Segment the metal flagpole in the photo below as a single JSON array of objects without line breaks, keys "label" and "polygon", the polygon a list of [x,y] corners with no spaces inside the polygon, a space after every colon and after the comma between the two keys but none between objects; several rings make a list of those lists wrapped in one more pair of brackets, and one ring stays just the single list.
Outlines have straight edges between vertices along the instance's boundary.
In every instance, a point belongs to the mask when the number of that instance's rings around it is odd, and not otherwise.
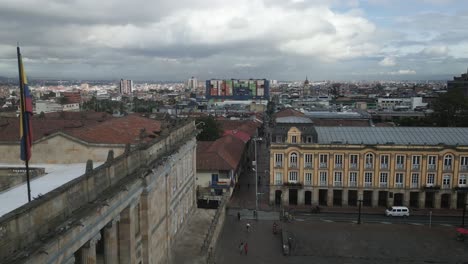
[{"label": "metal flagpole", "polygon": [[[25,161],[27,181],[28,202],[32,201],[31,200],[30,175],[29,174],[29,161],[28,157],[29,157],[27,142],[28,140],[28,131],[26,131],[26,122],[24,114],[25,114],[25,99],[24,88],[23,77],[22,60],[19,46],[18,44],[17,49],[18,64],[19,72],[20,89],[21,107],[21,112],[22,132],[24,139],[23,150],[25,154]],[[21,143],[20,141],[20,145],[21,147]]]}]

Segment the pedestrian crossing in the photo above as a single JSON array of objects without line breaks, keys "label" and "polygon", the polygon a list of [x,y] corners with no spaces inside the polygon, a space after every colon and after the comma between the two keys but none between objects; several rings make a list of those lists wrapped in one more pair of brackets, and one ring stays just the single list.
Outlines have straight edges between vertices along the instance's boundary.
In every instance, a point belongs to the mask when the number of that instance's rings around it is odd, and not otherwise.
[{"label": "pedestrian crossing", "polygon": [[[396,222],[394,223],[386,221],[368,221],[361,220],[361,223],[365,223],[370,224],[368,223],[377,224],[391,225],[394,224],[406,224],[418,226],[425,226],[430,224],[428,223],[408,222],[405,223],[401,222]],[[341,222],[339,223],[347,222],[355,224],[357,224],[357,220],[334,220],[330,219],[320,218],[319,220],[322,222],[330,223]],[[455,225],[451,224],[437,223],[433,223],[430,225],[434,226],[453,227],[455,227]],[[301,223],[302,221],[306,221],[305,219],[301,219],[300,218]],[[299,219],[296,219],[297,222]]]}]

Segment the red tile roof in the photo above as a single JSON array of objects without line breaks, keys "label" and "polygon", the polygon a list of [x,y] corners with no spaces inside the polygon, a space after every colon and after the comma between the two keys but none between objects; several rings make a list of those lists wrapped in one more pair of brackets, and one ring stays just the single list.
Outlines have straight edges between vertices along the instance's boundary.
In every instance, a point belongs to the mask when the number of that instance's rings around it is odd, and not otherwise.
[{"label": "red tile roof", "polygon": [[244,142],[240,139],[234,136],[230,135],[226,135],[213,142],[198,142],[197,149],[197,170],[235,170],[238,166],[243,154],[245,146]]},{"label": "red tile roof", "polygon": [[306,115],[305,114],[299,111],[295,110],[291,108],[286,108],[274,114],[274,117],[275,119],[281,117],[298,116],[302,117]]}]

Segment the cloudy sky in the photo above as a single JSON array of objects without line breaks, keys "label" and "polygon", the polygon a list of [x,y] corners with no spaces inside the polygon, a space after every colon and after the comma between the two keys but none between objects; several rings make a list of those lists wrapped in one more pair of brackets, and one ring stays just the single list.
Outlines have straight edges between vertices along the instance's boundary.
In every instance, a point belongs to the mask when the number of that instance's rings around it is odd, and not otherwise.
[{"label": "cloudy sky", "polygon": [[184,80],[192,76],[200,78],[263,78],[283,80],[302,80],[307,76],[314,80],[409,79],[442,79],[465,72],[468,66],[468,1],[463,0],[174,0],[0,0],[0,76],[17,76],[16,43],[20,43],[28,76],[39,78],[110,79],[127,78],[137,80]]}]

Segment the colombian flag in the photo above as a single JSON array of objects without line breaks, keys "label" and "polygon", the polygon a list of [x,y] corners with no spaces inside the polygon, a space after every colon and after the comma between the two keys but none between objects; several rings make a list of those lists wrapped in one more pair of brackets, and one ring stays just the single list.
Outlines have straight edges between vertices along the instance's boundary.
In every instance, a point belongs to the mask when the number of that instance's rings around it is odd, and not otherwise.
[{"label": "colombian flag", "polygon": [[20,85],[22,86],[20,104],[21,104],[20,123],[20,131],[21,153],[21,160],[25,161],[29,161],[31,156],[32,136],[32,131],[31,120],[33,113],[32,97],[29,89],[25,71],[24,71],[22,59],[18,46],[18,54],[20,77]]}]

